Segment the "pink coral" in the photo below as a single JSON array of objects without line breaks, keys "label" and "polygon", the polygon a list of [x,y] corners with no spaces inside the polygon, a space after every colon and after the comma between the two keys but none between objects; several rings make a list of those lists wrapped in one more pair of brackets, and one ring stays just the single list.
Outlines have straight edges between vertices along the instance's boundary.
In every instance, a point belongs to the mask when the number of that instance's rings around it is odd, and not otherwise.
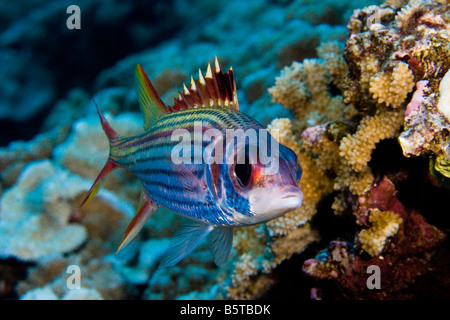
[{"label": "pink coral", "polygon": [[405,114],[405,116],[407,116],[414,112],[418,112],[420,107],[424,101],[424,90],[426,90],[428,82],[427,80],[421,80],[416,83],[416,91],[415,91],[411,100],[407,106]]}]

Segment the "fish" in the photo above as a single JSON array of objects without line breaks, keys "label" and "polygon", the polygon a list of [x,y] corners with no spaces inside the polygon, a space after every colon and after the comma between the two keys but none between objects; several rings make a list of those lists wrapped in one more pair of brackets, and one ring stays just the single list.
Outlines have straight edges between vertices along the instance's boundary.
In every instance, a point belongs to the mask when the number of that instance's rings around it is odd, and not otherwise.
[{"label": "fish", "polygon": [[106,176],[117,168],[124,168],[132,172],[143,184],[139,204],[135,214],[127,228],[117,253],[131,242],[158,208],[164,207],[186,218],[186,222],[175,232],[168,247],[160,260],[159,268],[172,267],[196,249],[203,241],[207,241],[217,265],[223,264],[228,258],[232,248],[233,232],[235,228],[265,223],[301,206],[303,197],[299,182],[302,170],[295,153],[289,148],[277,142],[258,121],[240,111],[233,69],[223,72],[216,56],[213,69],[209,63],[205,74],[199,69],[198,81],[191,78],[190,87],[185,85],[175,98],[172,106],[167,106],[159,96],[141,65],[137,64],[135,71],[136,91],[144,122],[144,133],[134,136],[122,137],[112,128],[94,101],[101,125],[109,141],[110,149],[107,161],[79,206],[85,205],[97,194]]}]

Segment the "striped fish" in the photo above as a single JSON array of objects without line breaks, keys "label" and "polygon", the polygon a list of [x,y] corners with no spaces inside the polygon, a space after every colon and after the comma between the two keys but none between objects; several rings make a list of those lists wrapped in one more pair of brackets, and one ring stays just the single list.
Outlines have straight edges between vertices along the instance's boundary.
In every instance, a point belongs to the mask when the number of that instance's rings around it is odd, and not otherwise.
[{"label": "striped fish", "polygon": [[[300,206],[303,198],[298,182],[301,175],[301,169],[294,152],[285,146],[277,143],[271,135],[255,120],[239,111],[233,69],[223,73],[216,57],[213,73],[210,64],[205,75],[200,70],[197,82],[191,77],[191,87],[184,86],[175,99],[173,106],[169,107],[161,100],[141,65],[136,66],[137,93],[144,121],[144,134],[131,137],[121,137],[111,127],[96,105],[101,124],[109,140],[110,152],[108,160],[82,202],[81,206],[88,202],[98,191],[102,181],[108,173],[120,167],[130,170],[142,183],[141,199],[135,215],[125,232],[119,251],[133,239],[151,215],[160,207],[165,207],[187,218],[189,222],[176,232],[169,247],[161,260],[160,267],[169,267],[175,265],[206,239],[209,243],[216,263],[220,264],[226,261],[232,246],[233,228],[266,222]],[[269,165],[253,151],[263,151],[278,163],[276,172],[266,171]],[[227,136],[229,132],[242,134],[251,132],[260,133],[251,137]],[[183,153],[184,161],[175,158]]]}]

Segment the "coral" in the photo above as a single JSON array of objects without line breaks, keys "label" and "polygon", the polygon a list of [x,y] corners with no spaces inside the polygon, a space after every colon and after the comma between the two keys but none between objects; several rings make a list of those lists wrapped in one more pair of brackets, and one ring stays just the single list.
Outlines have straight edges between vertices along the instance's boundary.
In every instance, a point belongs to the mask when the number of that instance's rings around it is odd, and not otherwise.
[{"label": "coral", "polygon": [[46,287],[38,288],[31,290],[25,294],[19,299],[24,300],[58,300],[58,298],[51,288],[44,286]]},{"label": "coral", "polygon": [[73,289],[71,290],[60,299],[65,300],[103,300],[103,298],[99,292],[96,289],[92,288],[88,289],[86,288],[81,288],[77,289]]},{"label": "coral", "polygon": [[[348,82],[344,94],[346,103],[352,103],[360,110],[372,110],[382,103],[397,108],[402,108],[409,101],[408,94],[416,83],[417,94],[414,103],[407,107],[404,128],[399,140],[406,156],[441,155],[449,157],[447,149],[448,144],[447,133],[448,121],[445,116],[445,111],[439,112],[445,105],[446,90],[440,90],[440,85],[445,86],[445,77],[450,65],[450,56],[444,48],[448,47],[449,39],[447,31],[446,5],[435,1],[413,1],[392,1],[380,6],[372,6],[354,12],[349,23],[350,36],[347,41],[344,56],[352,70],[345,82]],[[355,92],[350,88],[361,88]],[[372,25],[379,25],[379,28],[372,28]],[[368,65],[372,66],[368,74]],[[374,106],[372,98],[377,102]]]},{"label": "coral", "polygon": [[[106,190],[101,192],[97,205],[80,213],[75,210],[78,200],[90,188],[90,182],[75,175],[47,160],[42,160],[28,164],[24,169],[15,185],[4,193],[0,199],[1,257],[13,256],[21,260],[34,261],[47,257],[73,251],[84,243],[89,235],[91,237],[102,233],[102,225],[89,223],[102,212],[108,212],[110,218],[107,224],[114,225],[113,217],[127,217],[133,214],[130,206],[120,202],[116,196]],[[81,219],[84,224],[74,222]]]},{"label": "coral", "polygon": [[82,225],[70,223],[73,200],[77,195],[88,189],[88,182],[76,177],[70,177],[68,172],[53,166],[48,160],[44,160],[27,166],[20,176],[17,183],[10,189],[6,191],[0,200],[0,225],[1,235],[0,239],[1,257],[13,256],[23,260],[33,261],[52,254],[60,254],[74,250],[85,241],[87,236],[86,230]]},{"label": "coral", "polygon": [[23,169],[27,164],[33,161],[49,158],[54,147],[65,139],[70,128],[64,127],[60,127],[48,132],[37,135],[31,140],[26,142],[22,141],[15,141],[9,144],[8,147],[0,148],[0,191],[13,185]]},{"label": "coral", "polygon": [[379,255],[382,251],[385,245],[386,239],[396,234],[402,221],[402,220],[397,213],[390,211],[381,211],[377,209],[370,211],[368,220],[372,227],[362,230],[358,235],[359,241],[362,248],[372,256]]},{"label": "coral", "polygon": [[392,73],[385,72],[374,75],[370,80],[369,91],[377,101],[380,104],[384,103],[389,106],[398,107],[406,98],[407,94],[411,91],[414,86],[414,75],[405,62],[399,62],[393,69]]},{"label": "coral", "polygon": [[403,112],[389,111],[385,110],[374,116],[367,116],[362,119],[359,124],[356,133],[352,135],[348,135],[342,139],[339,148],[339,154],[345,164],[353,170],[359,172],[365,168],[371,157],[371,154],[378,142],[385,139],[396,137],[403,122],[404,117]]},{"label": "coral", "polygon": [[23,51],[19,51],[1,46],[1,40],[6,34],[2,33],[0,39],[0,63],[2,67],[0,71],[0,119],[3,120],[7,119],[16,121],[20,123],[29,120],[47,108],[48,105],[55,99],[56,93],[55,87],[51,80],[51,72],[42,65],[34,64],[34,68],[25,69],[21,66],[33,64],[33,55],[29,52]]},{"label": "coral", "polygon": [[[365,295],[357,290],[358,285],[365,286],[365,269],[371,264],[378,264],[383,254],[382,268],[396,262],[394,269],[388,276],[386,296],[402,295],[417,277],[426,273],[426,266],[432,258],[434,249],[442,243],[444,235],[439,229],[427,223],[421,215],[411,208],[405,209],[396,198],[397,188],[408,174],[393,167],[395,184],[381,174],[383,170],[373,157],[375,153],[389,159],[390,155],[379,147],[382,141],[397,138],[405,156],[433,155],[430,165],[433,174],[444,186],[449,162],[448,123],[446,117],[447,97],[445,76],[449,64],[448,53],[440,50],[448,46],[447,21],[444,17],[445,6],[431,1],[390,1],[380,6],[370,6],[353,12],[348,25],[349,34],[343,53],[338,44],[323,44],[318,48],[319,58],[293,63],[290,68],[284,68],[270,91],[275,101],[294,112],[290,134],[300,147],[294,149],[303,168],[303,176],[300,182],[305,194],[304,206],[266,225],[285,237],[295,232],[295,228],[279,229],[280,221],[289,221],[308,208],[308,185],[313,178],[308,175],[312,173],[321,184],[315,184],[313,207],[307,216],[309,221],[318,211],[317,207],[332,190],[336,191],[330,208],[342,219],[354,220],[353,243],[336,241],[314,259],[305,262],[303,271],[320,279],[334,279],[340,289],[350,296],[364,296],[382,299],[382,294]],[[339,90],[340,104],[330,107],[331,87]],[[395,274],[404,269],[407,274],[395,284]],[[406,266],[409,253],[417,262],[417,266]],[[317,110],[320,116],[313,114]]]},{"label": "coral", "polygon": [[211,257],[206,246],[203,246],[200,251],[193,253],[188,259],[187,263],[183,263],[168,269],[158,269],[150,275],[145,292],[143,294],[143,299],[173,299],[191,294],[195,292],[198,293],[203,292],[209,299],[218,297],[216,296],[211,297],[212,294],[208,294],[208,290],[213,290],[217,284],[218,270],[211,261]]},{"label": "coral", "polygon": [[[27,279],[19,283],[16,289],[21,297],[31,299],[43,299],[39,295],[42,290],[53,293],[53,298],[60,299],[126,299],[135,296],[134,290],[129,286],[121,276],[114,271],[113,264],[106,259],[107,255],[112,252],[102,246],[102,242],[97,239],[89,243],[77,254],[70,254],[66,257],[53,259],[45,263],[30,268]],[[70,289],[67,284],[69,278],[72,274],[67,271],[68,266],[78,266],[80,274],[80,289],[74,288]]]},{"label": "coral", "polygon": [[37,288],[29,291],[20,298],[22,300],[59,300],[57,299],[66,300],[103,300],[103,298],[99,292],[95,289],[79,288],[71,290],[66,294],[60,298],[55,294],[49,285],[47,285],[41,288]]},{"label": "coral", "polygon": [[[332,241],[326,249],[318,253],[315,258],[305,261],[303,265],[303,271],[309,275],[321,279],[327,279],[337,284],[344,296],[371,299],[411,298],[411,293],[407,290],[419,277],[424,275],[429,269],[429,265],[436,248],[441,244],[445,236],[440,230],[429,224],[416,212],[409,209],[405,209],[395,195],[397,191],[395,186],[388,178],[384,178],[377,186],[372,187],[366,200],[361,205],[363,212],[370,210],[368,221],[373,225],[368,229],[364,229],[362,232],[374,228],[384,232],[375,232],[374,238],[356,237],[354,243],[339,241]],[[382,290],[367,290],[367,269],[371,265],[379,266],[382,274]],[[368,257],[357,253],[358,245],[364,249],[366,240],[372,241],[371,250],[374,257]],[[374,242],[381,235],[379,239],[383,243],[388,235],[392,236],[388,245],[384,244],[383,256],[378,256],[379,251],[378,243]]]},{"label": "coral", "polygon": [[321,58],[311,59],[306,59],[301,63],[293,62],[291,66],[283,69],[280,76],[276,78],[276,82],[274,87],[269,88],[269,92],[272,96],[273,102],[280,103],[285,107],[293,111],[295,118],[295,127],[296,133],[300,133],[307,127],[333,120],[339,120],[345,118],[349,118],[354,114],[352,106],[343,104],[343,97],[339,95],[334,95],[329,91],[329,86],[332,81],[335,85],[339,84],[338,80],[346,74],[347,69],[340,53],[339,44],[335,43],[326,43],[319,47],[317,50]]}]

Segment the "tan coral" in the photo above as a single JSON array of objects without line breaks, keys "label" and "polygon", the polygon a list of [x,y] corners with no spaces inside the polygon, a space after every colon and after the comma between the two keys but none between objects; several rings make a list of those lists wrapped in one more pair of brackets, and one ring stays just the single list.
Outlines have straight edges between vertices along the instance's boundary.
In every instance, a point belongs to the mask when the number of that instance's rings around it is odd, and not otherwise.
[{"label": "tan coral", "polygon": [[295,133],[298,134],[309,126],[337,120],[348,119],[353,115],[353,110],[351,105],[345,105],[343,102],[343,96],[339,95],[334,96],[329,91],[328,85],[332,81],[339,89],[341,83],[340,79],[344,78],[348,70],[341,54],[339,47],[335,44],[327,43],[318,48],[321,59],[306,59],[301,63],[293,62],[291,66],[283,69],[280,76],[276,78],[275,86],[269,89],[273,102],[279,103],[293,111],[296,117]]},{"label": "tan coral", "polygon": [[323,42],[317,49],[318,57],[324,61],[327,72],[334,84],[338,86],[342,80],[341,81],[342,77],[348,73],[348,66],[345,61],[342,55],[343,51],[338,41]]},{"label": "tan coral", "polygon": [[371,224],[370,228],[361,230],[358,235],[358,238],[362,248],[372,256],[377,256],[382,252],[385,246],[387,238],[394,236],[398,232],[400,225],[403,221],[401,217],[397,213],[390,211],[381,211],[378,209],[373,209],[369,215],[369,221]]},{"label": "tan coral", "polygon": [[378,142],[384,139],[396,137],[403,122],[404,115],[404,111],[391,111],[385,110],[374,116],[367,116],[362,119],[355,134],[351,135],[350,134],[343,138],[339,146],[340,154],[346,164],[354,170],[358,172],[363,170],[371,158],[371,154]]},{"label": "tan coral", "polygon": [[415,20],[414,15],[415,15],[421,12],[424,12],[424,4],[428,1],[426,0],[411,0],[407,5],[402,7],[398,12],[396,16],[396,23],[399,29],[405,31],[407,31],[407,27]]},{"label": "tan coral", "polygon": [[269,273],[271,271],[283,261],[289,259],[293,254],[301,252],[305,249],[307,245],[311,244],[312,242],[319,241],[320,239],[319,233],[308,225],[303,225],[294,230],[284,237],[276,240],[272,243],[270,247],[270,251],[274,254],[274,259],[263,265],[263,269],[265,273]]},{"label": "tan coral", "polygon": [[397,107],[401,105],[406,98],[407,94],[414,88],[414,76],[407,63],[399,62],[395,68],[394,68],[392,73],[388,72],[384,72],[378,73],[370,79],[370,86],[369,90],[373,97],[380,104],[385,104],[388,106]]}]

